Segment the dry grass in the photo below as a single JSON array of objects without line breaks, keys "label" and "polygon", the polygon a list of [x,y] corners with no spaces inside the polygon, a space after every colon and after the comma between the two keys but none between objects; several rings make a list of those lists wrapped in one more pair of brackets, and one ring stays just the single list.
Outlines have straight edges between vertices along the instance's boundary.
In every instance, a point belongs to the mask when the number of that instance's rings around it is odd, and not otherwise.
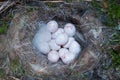
[{"label": "dry grass", "polygon": [[[89,11],[81,17],[80,14],[76,16],[78,17],[72,16],[69,12],[70,9],[69,8],[71,4],[67,4],[67,7],[64,7],[60,9],[62,10],[61,12],[59,8],[55,9],[56,11],[57,12],[53,12],[54,10],[53,8],[51,11],[49,7],[45,12],[44,9],[28,6],[24,6],[21,4],[27,4],[23,1],[24,3],[18,1],[20,0],[11,2],[10,1],[2,2],[0,4],[0,14],[2,17],[3,18],[8,20],[8,16],[6,19],[6,15],[10,14],[9,15],[9,20],[12,20],[13,23],[16,23],[14,27],[10,29],[9,30],[7,34],[7,38],[10,45],[8,46],[7,44],[7,48],[9,48],[8,52],[13,54],[11,55],[18,59],[12,60],[11,57],[7,53],[3,51],[5,53],[6,53],[4,62],[0,57],[0,63],[2,66],[3,67],[0,66],[0,77],[3,76],[2,78],[5,79],[19,80],[24,79],[22,80],[37,79],[45,79],[45,80],[49,78],[53,79],[60,79],[62,80],[63,78],[67,80],[69,76],[70,80],[76,79],[77,80],[78,78],[82,80],[82,79],[87,80],[91,77],[91,79],[95,77],[94,76],[96,72],[90,73],[92,75],[93,73],[93,76],[90,76],[89,74],[86,76],[79,71],[85,70],[83,71],[84,73],[87,69],[88,72],[94,70],[94,67],[98,67],[99,68],[98,72],[103,70],[102,69],[101,67],[102,67],[100,63],[102,58],[106,60],[110,59],[108,58],[103,58],[106,57],[103,55],[98,54],[100,53],[95,53],[95,56],[94,53],[95,52],[101,52],[101,50],[97,49],[95,51],[95,48],[100,48],[99,44],[102,39],[103,38],[96,40],[95,41],[93,37],[91,37],[91,33],[87,34],[88,33],[84,33],[89,31],[89,28],[98,30],[100,30],[95,27],[97,22],[96,18],[94,26],[93,23],[91,24],[90,20],[86,20],[92,17],[90,16],[92,15],[86,15],[90,12]],[[61,20],[64,21],[65,19],[65,22],[76,22],[73,24],[76,24],[78,30],[81,31],[82,28],[86,40],[87,37],[87,42],[90,42],[94,44],[90,44],[89,48],[87,48],[82,52],[88,54],[86,55],[81,55],[78,60],[68,66],[61,66],[57,64],[58,65],[54,65],[48,64],[46,67],[46,60],[42,60],[46,57],[39,57],[42,55],[33,54],[37,52],[34,50],[33,49],[32,44],[31,42],[36,30],[37,23],[34,24],[34,22],[39,12],[39,17],[38,21],[42,20],[45,22],[49,21],[51,19]],[[43,71],[41,72],[38,71],[38,73],[43,74],[43,72],[48,73],[50,74],[42,76],[35,77],[36,75],[33,70],[31,70],[30,66],[29,62],[30,63],[34,64],[39,63],[40,65],[39,69]],[[54,73],[56,67],[58,67],[60,70],[62,74],[59,76],[54,76],[51,73],[55,74]],[[14,16],[14,11],[17,11],[15,7],[15,9],[12,9],[12,7],[17,5],[17,8],[25,8],[23,9],[19,9],[20,13],[19,13],[15,15]],[[83,43],[81,43],[85,49],[86,46],[83,45],[84,41],[79,37],[77,35],[78,40],[83,41]],[[88,65],[84,65],[83,68],[80,68],[83,62],[86,61]],[[75,11],[78,5],[76,6],[72,4],[73,10],[74,11]],[[94,65],[89,65],[94,63],[94,60],[96,61],[98,60],[98,63]],[[102,29],[105,29],[99,24],[96,26],[100,25],[101,30]],[[94,58],[96,59],[92,59],[91,60],[91,54]],[[19,28],[20,25],[24,25],[23,27]],[[68,7],[68,11],[64,11],[65,8],[67,10]],[[103,37],[105,35],[100,35],[100,37]],[[56,75],[59,71],[56,70]],[[12,51],[10,48],[12,44]],[[50,1],[45,1],[45,3],[49,2]],[[35,75],[31,77],[29,75]],[[80,59],[82,58],[80,57],[85,57],[85,58]],[[89,50],[94,50],[92,51],[87,51]],[[86,59],[86,56],[90,58],[88,58]],[[53,5],[48,6],[48,7],[52,6]],[[39,11],[39,10],[43,10],[43,11]],[[62,79],[60,76],[62,75]],[[54,77],[52,78],[50,77],[52,76]],[[81,8],[77,9],[80,10],[80,9]],[[79,12],[78,12],[76,13],[81,13]],[[50,18],[47,17],[50,16]],[[15,17],[14,18],[14,19],[11,18]],[[60,21],[60,25],[61,23],[61,21]],[[9,24],[9,23],[10,22],[6,23]],[[79,62],[82,61],[82,63]],[[14,45],[14,49],[13,47]]]}]

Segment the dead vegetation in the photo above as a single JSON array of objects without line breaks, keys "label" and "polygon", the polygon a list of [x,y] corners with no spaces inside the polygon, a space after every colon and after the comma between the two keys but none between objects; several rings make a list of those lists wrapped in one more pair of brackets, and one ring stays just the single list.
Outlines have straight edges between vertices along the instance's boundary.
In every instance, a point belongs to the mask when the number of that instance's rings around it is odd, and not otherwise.
[{"label": "dead vegetation", "polygon": [[[24,66],[20,59],[18,58],[21,56],[15,55],[13,53],[15,52],[10,52],[12,53],[14,57],[15,58],[11,58],[9,54],[5,51],[6,49],[6,40],[8,37],[8,35],[6,39],[7,30],[10,25],[11,20],[18,22],[17,19],[13,20],[16,11],[17,12],[24,10],[20,8],[24,8],[25,13],[33,12],[40,9],[35,6],[38,5],[47,9],[57,7],[55,4],[56,4],[61,5],[56,0],[54,4],[50,2],[51,3],[46,3],[50,1],[44,1],[45,3],[43,3],[40,1],[35,1],[35,2],[31,0],[31,2],[22,0],[23,1],[15,1],[7,0],[9,1],[0,2],[0,24],[4,25],[3,26],[3,27],[0,26],[0,62],[0,79],[7,80],[28,80],[32,79],[34,80],[39,79],[44,80],[48,80],[49,78],[54,80],[58,79],[59,80],[65,79],[68,80],[68,78],[66,77],[70,77],[70,79],[69,80],[74,80],[72,79],[79,80],[97,80],[102,80],[107,79],[116,80],[120,78],[119,74],[120,75],[118,67],[116,68],[115,66],[111,68],[108,67],[112,64],[112,58],[115,62],[117,58],[118,59],[117,62],[118,65],[116,66],[119,66],[119,58],[113,57],[111,58],[109,55],[108,56],[106,50],[104,53],[104,49],[102,52],[106,55],[101,55],[99,56],[100,60],[94,65],[95,67],[91,69],[84,72],[85,73],[80,73],[77,68],[79,67],[77,66],[76,65],[76,69],[74,72],[72,69],[68,69],[68,71],[66,71],[66,75],[61,75],[63,76],[62,78],[59,76],[53,76],[54,75],[49,76],[35,76],[37,75],[31,76],[31,74],[29,71],[25,70],[28,66]],[[63,16],[66,17],[72,21],[70,22],[75,22],[73,23],[78,25],[77,26],[81,25],[77,23],[80,23],[78,15],[75,15],[71,17],[65,14],[69,14],[69,12],[67,13],[63,13],[63,15],[56,15],[55,14],[54,19],[58,19],[64,20],[64,18],[60,18]],[[83,27],[91,24],[87,24],[83,21],[84,22],[80,29],[83,28],[83,30],[87,31],[87,29]],[[115,49],[115,54],[116,52],[116,48],[118,52],[117,52],[119,55],[119,46],[118,44],[117,48],[112,46],[113,50]],[[25,34],[21,34],[21,42],[23,39]],[[34,30],[30,27],[28,27],[28,30]],[[90,40],[94,42],[95,45],[99,43],[95,43],[92,39]],[[32,18],[27,20],[31,21],[29,20],[33,19],[31,20],[35,20]],[[24,47],[26,43],[22,43]],[[65,3],[62,1],[60,1],[60,3]],[[71,3],[73,7],[74,4],[75,3]],[[79,14],[82,15],[83,15],[84,12],[83,10],[83,13]],[[66,3],[68,7],[70,7],[68,4]],[[83,58],[83,61],[87,60]],[[33,6],[31,6],[27,5],[29,4]],[[57,11],[61,13],[63,12],[59,11]],[[29,41],[25,41],[28,42],[29,45]],[[18,46],[16,47],[20,47],[22,46]],[[41,17],[44,18],[44,16]],[[88,36],[91,37],[91,35]],[[12,42],[11,39],[10,42]],[[93,46],[92,46],[93,48],[95,47]],[[113,65],[117,65],[115,64],[113,64]],[[74,67],[74,65],[71,66]],[[51,14],[52,15],[55,13]],[[78,29],[79,31],[79,26]],[[92,54],[91,51],[90,53]],[[86,56],[81,56],[84,57]],[[84,69],[86,68],[81,68]],[[34,74],[33,72],[32,75]],[[53,2],[55,1],[51,1]],[[39,2],[39,4],[37,3]],[[85,2],[84,4],[86,4]],[[28,34],[27,32],[26,34]],[[112,34],[111,32],[110,34]],[[11,37],[10,35],[9,37]],[[17,54],[19,54],[18,52]],[[88,64],[87,66],[89,66]],[[50,77],[52,76],[52,78]],[[52,9],[51,10],[52,12]],[[114,54],[113,55],[114,57]]]}]

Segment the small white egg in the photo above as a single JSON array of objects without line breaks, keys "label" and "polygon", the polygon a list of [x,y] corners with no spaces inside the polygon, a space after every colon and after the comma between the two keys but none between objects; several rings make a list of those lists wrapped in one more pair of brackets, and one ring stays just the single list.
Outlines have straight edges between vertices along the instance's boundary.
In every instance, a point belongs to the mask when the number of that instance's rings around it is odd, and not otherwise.
[{"label": "small white egg", "polygon": [[58,28],[58,30],[56,32],[52,34],[52,38],[55,39],[59,34],[64,33],[64,29],[60,28]]},{"label": "small white egg", "polygon": [[49,43],[50,49],[55,50],[59,50],[60,48],[61,47],[57,45],[55,41],[56,40],[51,40]]},{"label": "small white egg", "polygon": [[63,62],[63,63],[68,64],[69,64],[75,60],[76,56],[77,55],[71,52],[67,52],[69,53],[66,53],[64,57],[61,58]]},{"label": "small white egg", "polygon": [[70,53],[67,51],[69,50],[65,48],[61,48],[59,51],[59,57],[62,58],[67,54]]},{"label": "small white egg", "polygon": [[51,32],[53,33],[57,31],[58,27],[58,23],[56,21],[52,20],[53,21],[49,21],[47,24],[47,29]]},{"label": "small white egg", "polygon": [[59,59],[58,52],[56,51],[50,51],[48,54],[48,60],[53,63],[57,62]]},{"label": "small white egg", "polygon": [[64,28],[64,29],[68,36],[74,36],[76,31],[76,29],[74,25],[70,23],[67,23]]},{"label": "small white egg", "polygon": [[48,54],[50,50],[49,46],[47,42],[44,42],[36,44],[36,48],[42,53],[44,54]]},{"label": "small white egg", "polygon": [[69,47],[71,44],[75,39],[73,37],[69,37],[69,39],[67,43],[62,47],[66,48],[70,48]]},{"label": "small white egg", "polygon": [[56,37],[55,42],[56,40],[56,44],[61,45],[59,46],[66,44],[68,40],[68,35],[65,33],[61,33],[63,34],[60,34]]},{"label": "small white egg", "polygon": [[70,46],[69,49],[70,52],[78,54],[81,52],[81,47],[77,41],[73,41]]}]

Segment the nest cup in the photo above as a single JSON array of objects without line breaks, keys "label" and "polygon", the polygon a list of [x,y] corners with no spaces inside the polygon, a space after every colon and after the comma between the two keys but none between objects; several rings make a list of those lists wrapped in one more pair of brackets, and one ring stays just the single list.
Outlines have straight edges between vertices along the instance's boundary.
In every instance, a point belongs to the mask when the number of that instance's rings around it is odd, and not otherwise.
[{"label": "nest cup", "polygon": [[[71,63],[67,65],[62,62],[62,60],[59,60],[59,61],[55,63],[51,63],[47,58],[47,55],[42,53],[35,48],[33,44],[32,45],[34,51],[34,55],[35,53],[38,57],[40,62],[39,63],[39,67],[41,67],[45,68],[46,72],[52,72],[54,75],[54,72],[57,74],[62,73],[61,71],[62,69],[62,71],[68,69],[66,68],[70,69],[72,66],[74,68],[76,65],[76,63],[80,57],[81,53],[81,51],[75,60]],[[83,49],[86,45],[86,40],[84,38],[82,33],[81,33],[77,30],[76,29],[76,34],[73,36],[77,42],[81,45],[82,51]],[[40,21],[38,22],[38,26],[37,30],[35,30],[34,36],[37,32],[39,28],[40,29],[44,27],[46,27],[44,26],[48,23],[44,21]],[[57,22],[59,26],[58,28],[64,28],[64,25],[68,22],[62,21],[60,21],[56,19],[55,18],[53,19],[58,21]],[[32,67],[34,64],[31,64]],[[51,71],[54,70],[55,70],[55,71]],[[80,36],[82,37],[79,37]]]},{"label": "nest cup", "polygon": [[[54,15],[50,15],[49,13],[44,14],[45,13],[40,13],[40,11],[32,11],[34,12],[24,13],[16,13],[13,20],[12,20],[9,31],[8,32],[8,47],[7,49],[12,59],[13,58],[14,60],[15,56],[18,56],[22,63],[25,70],[31,74],[36,73],[34,74],[41,75],[66,75],[66,73],[71,72],[84,72],[88,70],[93,68],[96,63],[99,59],[98,58],[99,51],[96,44],[91,43],[91,39],[95,41],[99,44],[99,40],[98,42],[97,39],[94,38],[94,34],[92,33],[90,33],[90,27],[88,26],[81,27],[81,24],[78,19],[78,23],[73,23],[76,27],[77,30],[75,35],[74,37],[77,42],[81,45],[82,50],[79,56],[71,64],[67,65],[64,64],[60,61],[56,63],[53,64],[48,61],[47,56],[42,54],[35,49],[34,48],[32,42],[33,38],[37,31],[41,26],[41,24],[46,23],[51,20],[56,20],[58,23],[59,27],[61,27],[63,28],[66,23],[71,23],[75,20],[71,17],[74,15],[70,15],[71,18],[65,17],[69,15],[64,15],[63,17],[59,17],[59,15],[54,16]],[[84,21],[84,19],[86,16],[90,17],[93,15],[88,15],[89,11],[88,13],[85,13],[85,14],[80,20]],[[55,12],[55,11],[48,10],[48,12],[50,11],[51,14],[54,14]],[[96,50],[94,49],[97,48]],[[59,14],[61,14],[60,12]],[[41,16],[38,16],[39,15]],[[49,17],[51,18],[48,18]]]}]

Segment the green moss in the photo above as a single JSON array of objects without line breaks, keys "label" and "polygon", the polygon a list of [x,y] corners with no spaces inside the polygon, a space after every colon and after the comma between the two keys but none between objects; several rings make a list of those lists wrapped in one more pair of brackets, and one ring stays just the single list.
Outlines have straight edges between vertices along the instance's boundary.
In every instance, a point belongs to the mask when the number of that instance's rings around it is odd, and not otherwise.
[{"label": "green moss", "polygon": [[120,53],[117,53],[115,50],[111,49],[110,51],[110,55],[112,59],[112,63],[109,67],[108,65],[108,69],[110,68],[114,68],[113,67],[119,70],[120,70]]},{"label": "green moss", "polygon": [[12,60],[11,63],[10,67],[14,75],[21,76],[24,74],[22,66],[19,62],[19,60]]},{"label": "green moss", "polygon": [[8,22],[5,20],[0,20],[1,24],[0,25],[0,34],[4,34],[7,30],[8,26]]},{"label": "green moss", "polygon": [[34,7],[28,6],[26,9],[25,13],[33,12],[34,11],[38,10],[38,7]]},{"label": "green moss", "polygon": [[[114,27],[118,25],[118,21],[120,20],[120,4],[117,3],[118,0],[106,0],[108,1],[102,0],[104,1],[99,2],[95,0],[93,0],[92,4],[94,9],[96,10],[96,14],[98,17],[100,13],[101,14],[105,16],[105,19],[102,21],[103,23],[104,24],[111,27]],[[103,6],[103,3],[106,4],[107,7]]]},{"label": "green moss", "polygon": [[66,2],[70,3],[75,0],[65,0]]},{"label": "green moss", "polygon": [[0,18],[0,34],[2,34],[6,33],[6,32],[8,28],[9,24],[13,18],[14,16],[11,11],[10,13],[6,14],[5,18],[4,15],[1,20]]},{"label": "green moss", "polygon": [[67,71],[67,76],[69,76],[68,79],[71,80],[75,79],[86,80],[86,76],[78,70],[79,71],[75,71],[73,68],[69,68],[68,73]]},{"label": "green moss", "polygon": [[51,2],[47,2],[49,3],[44,3],[50,8],[55,8],[56,6],[56,4]]},{"label": "green moss", "polygon": [[109,44],[114,45],[120,45],[120,32],[116,32],[111,39],[110,38]]},{"label": "green moss", "polygon": [[109,67],[111,68],[112,67],[118,68],[120,71],[120,32],[119,32],[115,34],[114,34],[112,38],[109,42],[109,45],[115,46],[113,47],[110,49],[109,48],[109,53],[111,57],[112,61],[112,63]]},{"label": "green moss", "polygon": [[0,76],[1,78],[4,74],[2,69],[0,69]]},{"label": "green moss", "polygon": [[9,13],[8,16],[8,18],[12,18],[11,19],[15,16],[11,13]]}]

